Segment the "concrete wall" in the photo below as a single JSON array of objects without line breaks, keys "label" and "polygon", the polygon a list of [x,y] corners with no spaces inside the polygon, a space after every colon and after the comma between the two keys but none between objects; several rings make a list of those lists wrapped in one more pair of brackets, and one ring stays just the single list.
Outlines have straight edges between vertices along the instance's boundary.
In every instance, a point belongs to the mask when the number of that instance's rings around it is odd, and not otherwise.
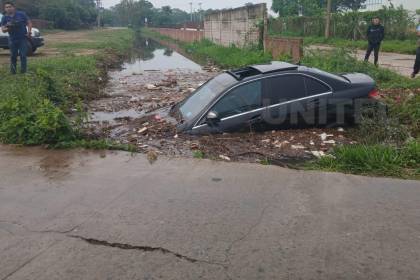
[{"label": "concrete wall", "polygon": [[210,40],[217,44],[227,46],[234,44],[237,46],[242,47],[249,44],[258,44],[259,40],[261,37],[259,25],[267,21],[267,9],[266,4],[257,4],[259,5],[248,6],[217,12],[207,15],[204,22],[204,34],[205,38]]},{"label": "concrete wall", "polygon": [[[150,28],[153,30],[176,40],[187,42],[199,41],[205,38],[210,40],[217,44],[227,46],[234,44],[239,47],[242,47],[259,43],[260,38],[264,38],[264,50],[272,54],[274,59],[278,59],[282,55],[290,55],[296,63],[300,61],[303,55],[303,40],[294,38],[285,38],[271,37],[267,35],[267,8],[265,3],[256,5],[221,11],[207,15],[204,24],[204,31],[163,28]],[[264,28],[260,28],[260,23],[264,23]]]},{"label": "concrete wall", "polygon": [[299,62],[303,56],[303,38],[282,38],[266,36],[264,40],[264,46],[265,52],[270,52],[275,60],[281,56],[288,55],[292,57],[294,62]]},{"label": "concrete wall", "polygon": [[169,37],[175,40],[178,40],[184,42],[193,42],[202,40],[204,37],[204,31],[190,30],[177,29],[167,28],[149,28],[152,30],[161,34]]}]

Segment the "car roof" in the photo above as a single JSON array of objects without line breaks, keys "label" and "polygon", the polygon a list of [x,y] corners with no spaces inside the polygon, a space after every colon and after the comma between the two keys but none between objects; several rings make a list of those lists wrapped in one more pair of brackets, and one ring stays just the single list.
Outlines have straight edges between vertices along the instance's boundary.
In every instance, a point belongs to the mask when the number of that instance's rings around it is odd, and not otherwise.
[{"label": "car roof", "polygon": [[261,64],[249,66],[252,68],[258,70],[261,74],[265,74],[280,71],[291,70],[295,70],[299,67],[298,66],[290,63],[278,61],[272,61],[272,62],[265,64]]},{"label": "car roof", "polygon": [[278,61],[273,61],[269,63],[253,65],[246,67],[227,71],[225,72],[229,74],[234,77],[237,81],[241,81],[247,78],[251,78],[256,76],[283,71],[297,70],[298,66],[290,63]]}]

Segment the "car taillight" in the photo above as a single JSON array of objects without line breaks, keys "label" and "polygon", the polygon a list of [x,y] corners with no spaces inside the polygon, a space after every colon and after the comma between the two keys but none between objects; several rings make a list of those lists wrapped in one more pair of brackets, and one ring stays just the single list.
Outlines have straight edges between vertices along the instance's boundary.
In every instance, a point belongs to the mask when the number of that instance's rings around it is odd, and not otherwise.
[{"label": "car taillight", "polygon": [[368,95],[369,98],[374,99],[380,99],[380,94],[378,90],[376,89],[375,89],[371,91]]}]

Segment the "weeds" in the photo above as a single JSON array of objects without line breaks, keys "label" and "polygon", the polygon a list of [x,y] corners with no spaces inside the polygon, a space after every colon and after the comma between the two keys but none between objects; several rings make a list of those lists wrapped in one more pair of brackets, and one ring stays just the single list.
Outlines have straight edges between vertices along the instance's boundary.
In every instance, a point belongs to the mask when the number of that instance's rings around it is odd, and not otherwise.
[{"label": "weeds", "polygon": [[[0,142],[14,144],[36,145],[43,144],[71,143],[69,145],[82,144],[86,146],[88,142],[81,142],[78,128],[85,113],[83,111],[82,100],[89,99],[98,94],[99,90],[98,82],[103,74],[99,66],[106,57],[106,53],[94,56],[61,56],[53,58],[31,60],[28,74],[11,76],[6,67],[0,68]],[[111,48],[119,52],[131,46],[132,31],[126,30],[91,33],[92,38]],[[110,38],[116,39],[117,43],[104,44]],[[101,145],[105,147],[111,145]]]},{"label": "weeds", "polygon": [[349,145],[338,147],[333,152],[334,157],[325,157],[316,162],[315,167],[325,170],[346,172],[356,174],[385,176],[411,178],[420,178],[420,141],[412,141],[400,148],[388,145]]},{"label": "weeds", "polygon": [[224,68],[235,67],[239,67],[248,65],[252,64],[263,63],[271,61],[272,59],[271,55],[264,53],[264,51],[257,48],[251,48],[242,49],[237,47],[233,45],[229,47],[220,46],[213,43],[207,40],[202,40],[202,41],[189,44],[185,45],[184,47],[188,52],[193,54],[197,58],[203,61],[209,60]]},{"label": "weeds", "polygon": [[197,151],[193,151],[193,157],[197,159],[204,159],[205,157],[205,153],[199,150],[195,150]]}]

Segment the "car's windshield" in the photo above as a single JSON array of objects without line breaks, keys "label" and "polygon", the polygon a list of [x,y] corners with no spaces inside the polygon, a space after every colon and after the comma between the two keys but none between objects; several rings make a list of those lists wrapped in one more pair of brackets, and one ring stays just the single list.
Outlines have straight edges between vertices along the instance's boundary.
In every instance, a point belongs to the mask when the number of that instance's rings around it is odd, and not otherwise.
[{"label": "car's windshield", "polygon": [[187,121],[192,119],[196,117],[198,113],[202,111],[204,107],[208,105],[214,98],[227,88],[234,84],[236,81],[231,75],[224,73],[217,76],[208,82],[199,89],[182,104],[180,108],[180,111],[184,120]]}]

